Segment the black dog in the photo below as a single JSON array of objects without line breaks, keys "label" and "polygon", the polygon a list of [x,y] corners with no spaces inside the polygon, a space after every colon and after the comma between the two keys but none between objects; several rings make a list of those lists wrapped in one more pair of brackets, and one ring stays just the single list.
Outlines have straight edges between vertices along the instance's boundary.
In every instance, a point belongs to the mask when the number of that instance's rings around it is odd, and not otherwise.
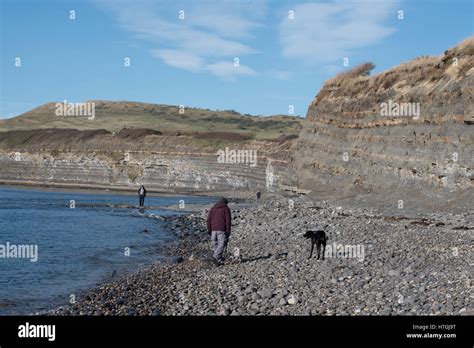
[{"label": "black dog", "polygon": [[322,260],[324,260],[325,249],[326,245],[327,239],[325,232],[322,230],[319,230],[315,231],[307,231],[304,235],[305,238],[311,238],[311,250],[309,258],[311,258],[313,253],[314,245],[317,244],[317,258],[319,261],[320,257],[320,254],[321,246],[323,246]]}]

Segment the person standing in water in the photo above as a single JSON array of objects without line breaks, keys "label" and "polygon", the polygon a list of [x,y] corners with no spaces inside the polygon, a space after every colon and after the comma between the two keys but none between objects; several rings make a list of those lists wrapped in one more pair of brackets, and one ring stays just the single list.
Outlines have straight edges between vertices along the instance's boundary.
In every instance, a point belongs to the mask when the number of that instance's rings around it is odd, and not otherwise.
[{"label": "person standing in water", "polygon": [[146,190],[143,184],[142,184],[139,189],[138,191],[139,199],[139,206],[142,207],[144,206],[144,202],[146,195]]}]

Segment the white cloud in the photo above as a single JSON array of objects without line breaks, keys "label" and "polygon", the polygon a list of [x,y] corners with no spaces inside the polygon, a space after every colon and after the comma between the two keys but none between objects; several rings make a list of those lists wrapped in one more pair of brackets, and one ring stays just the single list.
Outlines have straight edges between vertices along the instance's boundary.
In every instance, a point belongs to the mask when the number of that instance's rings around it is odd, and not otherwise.
[{"label": "white cloud", "polygon": [[152,55],[163,60],[167,64],[176,68],[187,70],[193,72],[197,72],[201,70],[204,63],[204,61],[201,57],[186,51],[166,49],[167,50],[152,50]]},{"label": "white cloud", "polygon": [[253,30],[262,26],[257,20],[265,15],[266,11],[266,1],[242,0],[225,1],[221,0],[211,0],[206,1],[200,0],[200,6],[193,9],[192,16],[188,17],[188,22],[194,26],[217,32],[223,37],[236,39],[251,38]]},{"label": "white cloud", "polygon": [[246,66],[241,64],[235,67],[233,62],[224,61],[220,61],[215,63],[209,64],[206,67],[207,70],[213,74],[225,80],[235,80],[235,77],[239,75],[245,75],[249,76],[256,75],[256,72],[252,69]]},{"label": "white cloud", "polygon": [[152,55],[163,60],[167,64],[174,67],[192,72],[208,72],[225,80],[232,81],[238,76],[241,75],[252,76],[257,74],[254,70],[247,66],[240,64],[236,67],[233,61],[220,61],[206,64],[204,59],[197,55],[187,52],[189,51],[173,50],[153,50]]},{"label": "white cloud", "polygon": [[397,17],[397,0],[374,1],[370,0],[348,0],[340,1],[336,0],[331,2],[321,3],[308,3],[300,4],[294,7],[295,15],[294,19],[290,19],[286,15],[280,23],[279,34],[284,56],[290,58],[296,58],[308,63],[332,62],[338,60],[342,61],[343,57],[349,56],[354,50],[364,48],[379,42],[393,33],[395,29],[383,24],[389,16]]},{"label": "white cloud", "polygon": [[[232,79],[238,75],[251,75],[255,72],[249,67],[241,66],[241,70],[229,69],[228,64],[232,65],[233,58],[256,53],[258,51],[243,40],[249,40],[253,37],[252,32],[260,26],[259,21],[266,11],[266,1],[252,1],[248,0],[236,1],[225,0],[221,1],[204,0],[196,1],[180,1],[114,0],[97,0],[96,3],[115,16],[120,26],[140,39],[148,41],[157,46],[150,52],[153,56],[162,60],[167,64],[176,68],[194,72],[209,72],[223,79]],[[185,19],[178,19],[180,9],[184,11]]]}]

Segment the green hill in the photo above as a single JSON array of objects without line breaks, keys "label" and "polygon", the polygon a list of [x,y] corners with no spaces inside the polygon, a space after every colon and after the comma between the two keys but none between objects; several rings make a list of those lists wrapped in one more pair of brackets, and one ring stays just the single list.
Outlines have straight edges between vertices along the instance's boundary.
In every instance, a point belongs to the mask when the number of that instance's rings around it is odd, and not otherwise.
[{"label": "green hill", "polygon": [[0,120],[0,131],[63,128],[71,128],[81,130],[105,129],[114,133],[124,128],[143,128],[157,130],[164,134],[194,134],[204,132],[238,133],[250,138],[261,139],[273,139],[283,136],[296,136],[300,131],[303,119],[298,117],[279,115],[264,117],[247,115],[243,115],[232,110],[220,111],[214,111],[206,109],[192,108],[184,108],[184,113],[180,111],[178,106],[121,101],[117,102],[107,101],[88,101],[95,104],[95,119],[89,119],[85,116],[56,116],[56,103],[48,103],[11,119]]}]

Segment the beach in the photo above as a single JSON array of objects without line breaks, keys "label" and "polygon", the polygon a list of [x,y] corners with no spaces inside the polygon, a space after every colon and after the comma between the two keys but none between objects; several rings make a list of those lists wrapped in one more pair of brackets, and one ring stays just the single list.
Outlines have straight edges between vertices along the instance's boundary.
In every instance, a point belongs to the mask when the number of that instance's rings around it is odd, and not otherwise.
[{"label": "beach", "polygon": [[[458,315],[473,314],[469,263],[472,247],[470,236],[472,232],[472,213],[427,213],[411,216],[388,214],[371,209],[335,205],[326,201],[295,199],[289,204],[286,197],[268,195],[261,201],[249,197],[243,202],[229,204],[233,215],[231,236],[224,265],[217,267],[211,262],[209,237],[206,230],[205,220],[209,206],[203,207],[188,215],[168,217],[166,225],[179,239],[163,246],[160,252],[170,255],[167,262],[159,262],[116,280],[91,289],[72,304],[51,310],[48,314],[59,315]],[[325,229],[328,237],[325,260],[308,259],[310,244],[302,235],[306,230]]]}]

